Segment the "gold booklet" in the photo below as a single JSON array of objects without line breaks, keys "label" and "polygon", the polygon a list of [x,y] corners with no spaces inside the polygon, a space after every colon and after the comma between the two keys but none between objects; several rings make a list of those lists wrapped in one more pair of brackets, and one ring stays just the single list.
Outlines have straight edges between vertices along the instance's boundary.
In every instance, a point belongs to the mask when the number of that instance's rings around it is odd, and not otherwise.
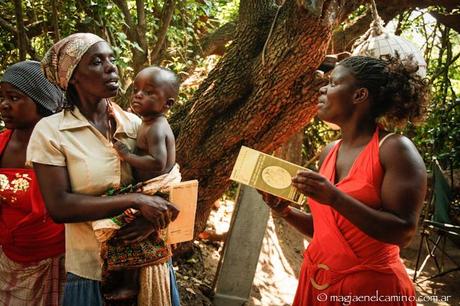
[{"label": "gold booklet", "polygon": [[198,192],[198,180],[192,180],[179,183],[171,187],[169,193],[169,201],[179,208],[180,212],[176,220],[170,223],[167,232],[167,244],[173,244],[188,241],[193,239]]},{"label": "gold booklet", "polygon": [[298,204],[304,204],[306,197],[293,187],[290,180],[295,176],[298,170],[307,170],[307,169],[276,157],[266,154],[250,148],[242,146],[233,169],[230,179],[235,181],[252,187]]}]

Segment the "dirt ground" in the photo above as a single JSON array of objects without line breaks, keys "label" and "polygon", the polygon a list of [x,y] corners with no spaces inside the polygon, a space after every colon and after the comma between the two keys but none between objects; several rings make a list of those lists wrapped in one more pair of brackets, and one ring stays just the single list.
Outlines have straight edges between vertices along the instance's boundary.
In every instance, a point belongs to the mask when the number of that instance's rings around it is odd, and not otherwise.
[{"label": "dirt ground", "polygon": [[[308,241],[281,220],[270,218],[265,235],[251,294],[249,305],[278,306],[291,305],[297,284],[297,278],[301,263],[303,250],[308,245]],[[213,283],[223,243],[219,241],[201,240],[194,243],[195,252],[192,257],[177,264],[176,272],[181,293],[182,304],[186,306],[213,305],[211,301]],[[425,282],[424,279],[437,269],[434,262],[430,260],[416,283],[416,288],[419,301],[417,305],[460,305],[460,270]],[[220,208],[212,213],[208,223],[208,229],[215,232],[218,238],[228,230],[234,203],[230,201],[222,201]],[[409,276],[413,276],[415,263],[420,240],[420,236],[418,234],[408,247],[401,251],[401,256],[406,266]],[[454,259],[460,263],[460,248],[449,241],[446,246],[450,254],[454,254]],[[446,268],[451,267],[451,263],[446,259]],[[448,303],[441,301],[448,299]],[[426,255],[424,251],[422,260]]]}]

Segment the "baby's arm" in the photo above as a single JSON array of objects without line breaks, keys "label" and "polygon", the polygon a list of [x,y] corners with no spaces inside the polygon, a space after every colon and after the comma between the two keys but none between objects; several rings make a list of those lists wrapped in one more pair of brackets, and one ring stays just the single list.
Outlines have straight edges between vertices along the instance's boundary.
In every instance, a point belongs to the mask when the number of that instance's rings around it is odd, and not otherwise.
[{"label": "baby's arm", "polygon": [[146,138],[147,150],[146,150],[148,154],[142,156],[131,153],[124,143],[118,142],[114,143],[114,147],[117,151],[121,158],[131,165],[134,168],[144,171],[161,172],[165,168],[167,161],[166,134],[162,128],[161,124],[155,123],[150,126],[147,132]]}]

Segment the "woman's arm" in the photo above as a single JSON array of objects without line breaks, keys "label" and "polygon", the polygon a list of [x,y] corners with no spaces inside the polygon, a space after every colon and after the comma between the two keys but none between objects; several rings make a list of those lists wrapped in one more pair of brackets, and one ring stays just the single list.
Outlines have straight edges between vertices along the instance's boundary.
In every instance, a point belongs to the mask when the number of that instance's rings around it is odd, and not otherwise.
[{"label": "woman's arm", "polygon": [[46,165],[45,164],[33,163],[33,165],[45,203],[51,217],[58,223],[74,223],[95,220],[114,216],[122,212],[128,208],[135,208],[139,210],[146,219],[152,223],[157,228],[165,228],[169,222],[177,217],[179,211],[172,204],[158,196],[149,196],[137,193],[106,197],[93,196],[71,193],[69,176],[66,167]]},{"label": "woman's arm", "polygon": [[380,210],[373,209],[341,191],[320,174],[313,172],[302,172],[293,180],[294,186],[306,195],[311,197],[323,204],[331,206],[368,235],[383,242],[406,246],[415,233],[418,218],[422,207],[426,189],[426,170],[422,159],[413,144],[406,137],[391,137],[383,145],[380,152],[381,162],[384,169],[384,176],[381,191],[382,206]]},{"label": "woman's arm", "polygon": [[290,202],[282,199],[270,194],[264,192],[260,192],[264,201],[275,213],[277,215],[281,217],[303,235],[311,237],[313,236],[313,220],[311,214],[310,214],[289,206]]},{"label": "woman's arm", "polygon": [[304,235],[309,237],[313,237],[314,230],[313,223],[313,219],[311,214],[305,212],[293,207],[289,207],[288,213],[284,216],[282,216],[286,222],[292,226],[299,232]]}]

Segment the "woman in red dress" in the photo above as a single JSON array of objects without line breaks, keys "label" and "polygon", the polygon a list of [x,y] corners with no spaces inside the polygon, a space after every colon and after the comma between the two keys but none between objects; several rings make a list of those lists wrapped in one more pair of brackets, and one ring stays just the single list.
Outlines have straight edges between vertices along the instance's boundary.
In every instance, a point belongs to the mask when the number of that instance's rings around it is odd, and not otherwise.
[{"label": "woman in red dress", "polygon": [[287,221],[301,232],[313,238],[305,252],[295,299],[293,305],[416,305],[414,287],[399,256],[399,248],[407,245],[414,235],[426,190],[426,170],[422,159],[412,142],[404,136],[388,133],[383,127],[383,123],[394,126],[421,118],[427,97],[427,89],[424,81],[416,74],[417,66],[410,60],[402,61],[398,58],[377,59],[358,56],[342,60],[332,72],[328,86],[321,87],[318,108],[318,117],[341,127],[341,139],[326,146],[321,155],[319,173],[308,171],[299,172],[293,179],[293,185],[301,192],[307,196],[311,214],[307,214],[265,195],[266,202]]},{"label": "woman in red dress", "polygon": [[25,167],[26,150],[33,128],[42,117],[52,114],[58,107],[63,98],[62,92],[48,81],[42,73],[39,62],[26,61],[10,66],[5,72],[0,82],[0,108],[2,119],[6,127],[0,134],[0,299],[0,305],[59,305],[65,274],[63,261],[64,249],[64,227],[53,222],[46,211],[33,169]]}]

